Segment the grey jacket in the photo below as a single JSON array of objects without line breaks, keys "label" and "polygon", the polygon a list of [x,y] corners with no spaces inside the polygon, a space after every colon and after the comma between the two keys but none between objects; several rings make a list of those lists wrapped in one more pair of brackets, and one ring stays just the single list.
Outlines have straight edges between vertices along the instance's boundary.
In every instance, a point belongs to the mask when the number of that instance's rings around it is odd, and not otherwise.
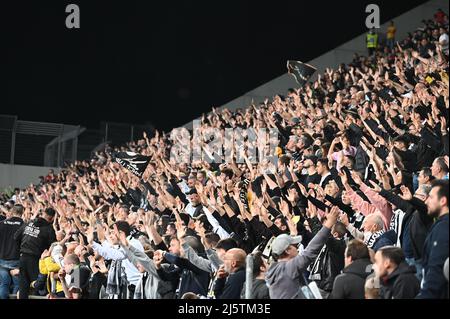
[{"label": "grey jacket", "polygon": [[269,285],[269,293],[271,299],[290,299],[295,298],[300,288],[300,279],[303,273],[307,268],[317,257],[323,246],[327,241],[330,234],[330,229],[323,227],[314,237],[303,252],[295,257],[287,261],[276,262],[271,265],[266,275],[266,280]]},{"label": "grey jacket", "polygon": [[137,283],[134,296],[134,299],[143,299],[144,293],[145,291],[145,299],[161,299],[158,289],[160,279],[153,261],[143,252],[139,250],[132,246],[126,247],[121,246],[125,252],[127,258],[135,267],[137,263],[141,264],[148,274],[147,279],[144,286],[142,286],[143,282],[143,275],[142,273],[141,278]]},{"label": "grey jacket", "polygon": [[216,252],[211,249],[207,249],[206,252],[208,259],[199,256],[192,247],[190,247],[188,243],[183,243],[182,246],[184,252],[185,258],[189,260],[195,266],[202,270],[210,273],[216,271],[221,266],[222,262],[218,257]]}]

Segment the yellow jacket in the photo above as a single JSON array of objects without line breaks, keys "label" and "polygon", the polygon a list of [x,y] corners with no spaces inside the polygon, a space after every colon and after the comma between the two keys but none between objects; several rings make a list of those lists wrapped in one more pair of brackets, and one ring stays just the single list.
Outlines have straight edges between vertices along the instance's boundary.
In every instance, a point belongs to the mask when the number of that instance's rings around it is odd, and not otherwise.
[{"label": "yellow jacket", "polygon": [[[41,274],[46,275],[47,275],[47,288],[48,292],[51,292],[51,282],[55,279],[49,274],[54,273],[58,273],[60,269],[60,266],[56,263],[55,263],[51,257],[47,257],[44,259],[40,259],[39,262],[39,270]],[[61,282],[58,280],[56,280],[56,292],[62,292],[63,290]]]}]

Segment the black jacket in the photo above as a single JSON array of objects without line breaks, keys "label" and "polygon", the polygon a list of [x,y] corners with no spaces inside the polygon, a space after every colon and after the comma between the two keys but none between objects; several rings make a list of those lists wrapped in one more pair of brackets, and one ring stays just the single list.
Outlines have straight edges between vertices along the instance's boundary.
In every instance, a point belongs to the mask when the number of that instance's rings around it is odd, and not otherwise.
[{"label": "black jacket", "polygon": [[[403,224],[402,229],[408,229],[412,252],[415,260],[421,260],[425,240],[433,223],[433,218],[428,215],[426,204],[418,198],[414,197],[409,201],[405,201],[397,195],[389,191],[383,190],[379,193],[391,203],[405,212],[405,216],[403,219]],[[407,228],[405,223],[409,223]]]},{"label": "black jacket", "polygon": [[311,270],[310,279],[316,281],[319,288],[328,292],[332,291],[334,281],[336,277],[343,269],[345,264],[344,259],[346,244],[344,240],[337,239],[333,237],[330,237],[324,246],[313,264],[312,263]]},{"label": "black jacket", "polygon": [[337,276],[334,282],[333,289],[329,297],[331,299],[365,299],[365,291],[364,287],[367,276],[372,273],[372,265],[369,259],[358,259],[351,263],[351,264],[344,268],[343,273]]},{"label": "black jacket", "polygon": [[416,145],[413,149],[417,157],[417,168],[427,167],[431,167],[433,160],[439,155],[436,151],[431,148],[425,140],[423,135],[419,136],[415,136],[407,133],[410,140]]},{"label": "black jacket", "polygon": [[52,224],[46,220],[40,217],[32,221],[27,224],[23,224],[17,231],[13,237],[20,243],[20,253],[35,256],[40,257],[43,251],[49,248],[52,243],[56,241],[56,236]]},{"label": "black jacket", "polygon": [[190,292],[204,296],[207,295],[209,280],[209,273],[202,270],[190,263],[188,259],[179,257],[169,253],[165,253],[165,259],[177,267],[171,267],[167,270],[161,268],[157,270],[158,274],[163,281],[176,281],[180,277],[179,289],[177,297],[181,298],[185,293]]},{"label": "black jacket", "polygon": [[415,274],[417,269],[413,266],[409,266],[406,262],[402,262],[392,273],[381,280],[381,284],[380,295],[382,299],[412,299],[416,297],[420,290],[420,284]]},{"label": "black jacket", "polygon": [[23,220],[19,217],[11,217],[11,218],[4,220],[0,222],[0,259],[7,260],[19,260],[20,254],[20,247],[18,243],[14,239],[14,235],[18,229],[22,226]]},{"label": "black jacket", "polygon": [[230,274],[227,278],[221,278],[216,280],[215,285],[214,292],[217,299],[239,299],[245,280],[246,275],[245,268],[241,268],[234,273]]}]

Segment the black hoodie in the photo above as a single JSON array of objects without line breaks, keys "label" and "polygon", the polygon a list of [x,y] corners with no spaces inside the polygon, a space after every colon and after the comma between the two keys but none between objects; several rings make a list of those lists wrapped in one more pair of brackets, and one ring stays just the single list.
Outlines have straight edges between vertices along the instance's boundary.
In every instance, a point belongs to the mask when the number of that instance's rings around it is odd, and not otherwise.
[{"label": "black hoodie", "polygon": [[382,299],[414,299],[420,291],[420,284],[415,274],[417,269],[413,266],[409,266],[406,262],[402,262],[391,274],[383,278],[381,281],[382,286],[381,287],[380,295]]},{"label": "black hoodie", "polygon": [[12,217],[2,221],[0,221],[0,259],[7,260],[19,260],[20,255],[19,252],[19,247],[18,243],[14,239],[14,235],[18,229],[22,226],[23,220],[19,217]]},{"label": "black hoodie", "polygon": [[369,259],[358,259],[353,262],[344,269],[342,274],[338,275],[335,279],[332,292],[329,297],[331,299],[365,299],[365,292],[364,288],[366,279],[368,275],[372,273],[372,265]]},{"label": "black hoodie", "polygon": [[56,236],[52,224],[43,218],[39,217],[32,221],[27,224],[23,224],[21,228],[15,233],[14,237],[19,244],[20,242],[20,253],[33,256],[40,257],[43,251],[49,248],[52,243],[56,241]]}]

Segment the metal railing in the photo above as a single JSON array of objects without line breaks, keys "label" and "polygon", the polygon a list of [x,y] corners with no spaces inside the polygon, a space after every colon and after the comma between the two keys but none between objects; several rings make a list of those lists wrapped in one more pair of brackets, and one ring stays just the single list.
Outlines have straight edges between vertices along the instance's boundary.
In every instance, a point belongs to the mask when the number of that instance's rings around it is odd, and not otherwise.
[{"label": "metal railing", "polygon": [[5,115],[0,115],[0,162],[4,163],[43,166],[61,167],[65,161],[72,161],[77,159],[77,136],[85,130],[79,126],[55,123],[37,122],[18,120],[17,116]]}]

